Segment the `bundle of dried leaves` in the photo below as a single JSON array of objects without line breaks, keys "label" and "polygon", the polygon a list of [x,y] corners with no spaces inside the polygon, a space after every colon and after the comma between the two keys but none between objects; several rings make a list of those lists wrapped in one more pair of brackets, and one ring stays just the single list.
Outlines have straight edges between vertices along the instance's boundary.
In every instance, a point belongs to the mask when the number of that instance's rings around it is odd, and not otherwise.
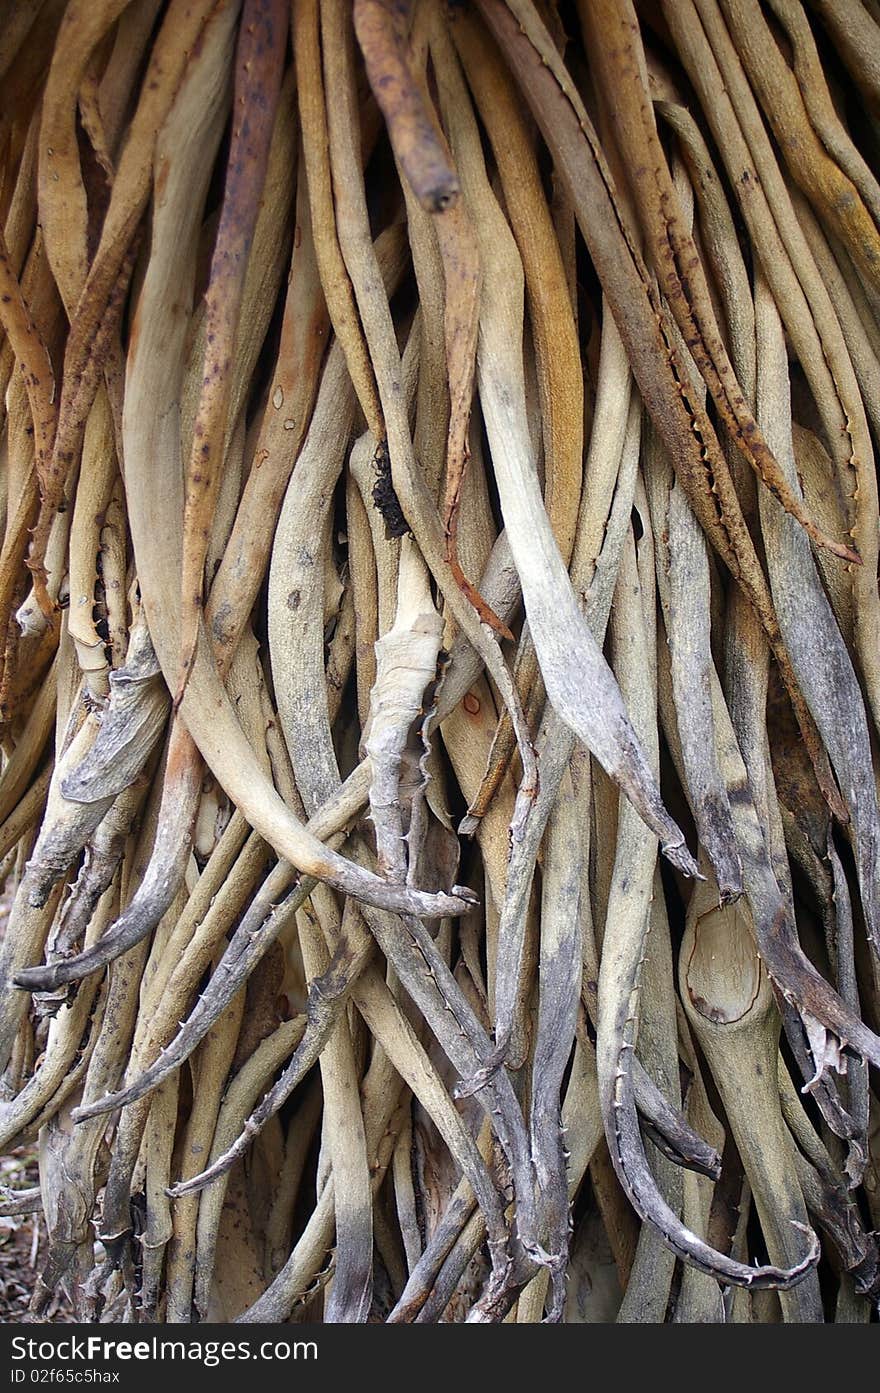
[{"label": "bundle of dried leaves", "polygon": [[83,1319],[383,1321],[869,1321],[880,1287],[877,1109],[868,1066],[880,1067],[880,929],[878,485],[874,450],[880,443],[880,5],[862,0],[44,0],[0,6],[0,370],[3,404],[0,582],[0,853],[12,909],[0,951],[0,1131],[4,1150],[38,1144],[40,1185],[3,1194],[4,1216],[43,1213],[32,1314],[48,1319],[62,1290]]}]

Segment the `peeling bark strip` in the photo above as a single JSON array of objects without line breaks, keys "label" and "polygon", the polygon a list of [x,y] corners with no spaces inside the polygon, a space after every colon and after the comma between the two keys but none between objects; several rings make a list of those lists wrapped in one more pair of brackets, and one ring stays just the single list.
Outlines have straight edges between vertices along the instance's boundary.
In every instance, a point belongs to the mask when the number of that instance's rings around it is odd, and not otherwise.
[{"label": "peeling bark strip", "polygon": [[227,431],[232,361],[249,253],[260,204],[281,87],[290,10],[286,0],[244,0],[236,58],[232,132],[221,213],[206,294],[206,345],[201,391],[186,479],[182,569],[182,615],[180,673],[174,704],[178,707],[192,666],[203,602],[205,565],[213,516],[220,487],[222,457]]}]

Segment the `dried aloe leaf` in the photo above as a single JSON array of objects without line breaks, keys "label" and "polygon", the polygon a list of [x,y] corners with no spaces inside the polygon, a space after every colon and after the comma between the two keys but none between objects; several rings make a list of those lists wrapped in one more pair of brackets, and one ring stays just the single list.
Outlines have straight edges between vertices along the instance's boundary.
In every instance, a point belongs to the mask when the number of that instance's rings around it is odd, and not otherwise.
[{"label": "dried aloe leaf", "polygon": [[220,466],[229,413],[230,369],[251,244],[268,163],[274,121],[285,105],[279,103],[289,12],[284,0],[244,0],[235,63],[233,122],[223,199],[206,296],[206,348],[199,405],[193,432],[193,446],[187,470],[182,569],[181,677],[176,699],[178,703],[192,662],[203,598],[203,577],[211,522],[220,486]]},{"label": "dried aloe leaf", "polygon": [[[638,1126],[629,1058],[635,1050],[634,1028],[637,1020],[638,982],[643,955],[656,853],[650,837],[633,821],[631,811],[622,804],[614,872],[606,922],[599,985],[597,1052],[603,1121],[615,1171],[633,1205],[651,1221],[670,1248],[698,1270],[735,1285],[783,1287],[796,1286],[817,1262],[819,1246],[812,1244],[808,1253],[787,1269],[783,1267],[750,1268],[718,1252],[686,1229],[663,1197],[648,1166]],[[632,590],[641,610],[640,592],[635,577],[634,545],[630,537],[625,572],[629,582],[618,591],[621,596]],[[641,678],[640,715],[647,722],[652,714],[645,704],[652,680],[646,675]],[[618,616],[618,642],[627,642],[626,632]],[[632,679],[644,661],[642,656],[632,664]]]},{"label": "dried aloe leaf", "polygon": [[355,31],[365,59],[367,75],[389,129],[390,136],[405,173],[420,203],[430,212],[443,212],[455,199],[458,192],[458,180],[444,149],[444,142],[428,110],[408,65],[405,44],[411,4],[381,0],[357,0],[354,10]]},{"label": "dried aloe leaf", "polygon": [[844,241],[865,279],[876,287],[880,282],[880,232],[876,223],[877,211],[866,208],[859,189],[835,159],[835,153],[812,127],[797,83],[783,57],[756,0],[721,0],[724,14],[744,67],[791,171],[830,228]]},{"label": "dried aloe leaf", "polygon": [[[872,774],[868,725],[856,676],[809,552],[801,550],[769,503],[761,500],[762,529],[765,537],[771,586],[785,641],[799,675],[801,687],[820,728],[849,811],[867,933],[875,954],[879,952],[877,920],[878,844],[880,840],[876,790]],[[759,280],[756,293],[756,317],[758,337],[758,411],[772,433],[778,433],[777,452],[796,485],[794,453],[791,445],[784,345],[781,322],[765,286]],[[818,647],[824,656],[820,666],[813,656]],[[806,625],[802,616],[809,610]]]},{"label": "dried aloe leaf", "polygon": [[[488,187],[471,131],[463,131],[461,152],[453,135],[465,195],[473,210],[484,270],[478,357],[479,388],[507,532],[523,587],[525,605],[549,699],[566,722],[620,784],[659,837],[670,860],[686,871],[692,864],[682,835],[666,813],[626,716],[617,688],[578,607],[546,515],[529,449],[518,341],[522,316],[522,268],[512,237]],[[589,705],[578,697],[585,672],[590,674],[591,701]]]}]

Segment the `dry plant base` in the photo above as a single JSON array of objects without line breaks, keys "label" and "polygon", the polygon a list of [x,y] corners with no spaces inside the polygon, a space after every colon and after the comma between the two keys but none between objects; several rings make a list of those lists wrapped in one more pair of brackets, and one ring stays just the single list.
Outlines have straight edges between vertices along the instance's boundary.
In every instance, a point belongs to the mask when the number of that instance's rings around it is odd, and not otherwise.
[{"label": "dry plant base", "polygon": [[0,1222],[41,1211],[48,1235],[30,1306],[35,1319],[65,1290],[80,1320],[407,1322],[869,1322],[880,1296],[880,898],[877,389],[880,372],[880,33],[874,5],[773,0],[318,0],[46,0],[9,9],[0,37],[0,855],[9,910],[0,944],[0,1142],[39,1150],[39,1185],[0,1196]]}]

